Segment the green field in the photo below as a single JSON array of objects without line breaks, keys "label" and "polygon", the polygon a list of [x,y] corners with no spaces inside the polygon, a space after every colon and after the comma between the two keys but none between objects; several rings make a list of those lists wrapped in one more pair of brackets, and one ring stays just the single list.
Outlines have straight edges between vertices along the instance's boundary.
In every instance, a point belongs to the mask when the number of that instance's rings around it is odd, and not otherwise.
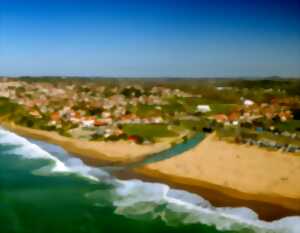
[{"label": "green field", "polygon": [[130,107],[130,111],[136,114],[137,116],[142,117],[150,117],[157,116],[161,115],[161,111],[157,109],[155,105],[139,104],[140,105]]},{"label": "green field", "polygon": [[11,114],[16,111],[19,107],[19,105],[11,102],[9,99],[2,97],[0,97],[0,115],[4,115]]},{"label": "green field", "polygon": [[282,131],[286,131],[291,132],[299,131],[300,127],[300,120],[290,120],[287,122],[280,122],[276,124],[275,123],[275,127]]},{"label": "green field", "polygon": [[122,128],[124,132],[125,133],[129,135],[136,135],[149,140],[154,140],[155,138],[162,137],[172,137],[177,135],[176,133],[168,129],[168,126],[165,124],[125,124],[127,125],[123,125]]}]

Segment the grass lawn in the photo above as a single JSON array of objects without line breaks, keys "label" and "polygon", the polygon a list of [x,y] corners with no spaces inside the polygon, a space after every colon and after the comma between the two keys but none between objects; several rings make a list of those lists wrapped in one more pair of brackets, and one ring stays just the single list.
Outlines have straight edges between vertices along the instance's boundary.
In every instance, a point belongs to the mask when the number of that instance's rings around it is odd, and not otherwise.
[{"label": "grass lawn", "polygon": [[203,127],[207,127],[209,122],[207,120],[203,119],[199,120],[181,120],[179,124],[180,127],[184,129],[192,130],[193,131],[202,131]]},{"label": "grass lawn", "polygon": [[137,115],[141,117],[150,117],[154,116],[161,115],[160,111],[158,109],[157,110],[155,105],[153,105],[139,104],[138,106],[134,107],[131,108],[131,111],[135,113]]},{"label": "grass lawn", "polygon": [[199,97],[187,97],[185,98],[178,98],[178,103],[181,103],[184,108],[184,110],[191,113],[196,111],[197,104],[198,105],[209,105],[212,111],[207,114],[217,114],[222,113],[226,114],[233,110],[237,105],[235,104],[230,104],[212,100]]},{"label": "grass lawn", "polygon": [[126,134],[131,135],[136,135],[140,136],[149,140],[153,140],[154,138],[163,137],[172,137],[177,135],[175,132],[171,131],[168,129],[168,125],[164,124],[127,124],[123,125],[123,130]]},{"label": "grass lawn", "polygon": [[209,105],[211,109],[211,112],[207,113],[210,114],[227,114],[231,112],[237,105],[235,104],[226,104],[214,103],[216,104],[211,104]]},{"label": "grass lawn", "polygon": [[9,99],[2,97],[0,97],[0,115],[12,114],[14,112],[18,109],[20,108],[18,104],[14,103],[12,103]]},{"label": "grass lawn", "polygon": [[275,123],[275,127],[282,131],[294,132],[298,130],[296,129],[300,129],[300,120],[290,120],[287,122],[280,122],[276,124]]}]

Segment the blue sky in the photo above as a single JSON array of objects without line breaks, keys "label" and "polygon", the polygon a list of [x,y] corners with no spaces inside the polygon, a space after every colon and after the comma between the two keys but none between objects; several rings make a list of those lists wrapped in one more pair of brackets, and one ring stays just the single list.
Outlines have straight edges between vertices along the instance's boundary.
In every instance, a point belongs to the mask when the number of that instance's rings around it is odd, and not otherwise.
[{"label": "blue sky", "polygon": [[261,0],[217,0],[190,1],[192,0],[137,1],[56,0],[18,0],[0,0],[0,75],[62,75],[105,76],[142,76],[147,77],[160,76],[198,77],[231,76],[263,76],[270,75],[293,76],[300,76],[300,1],[276,0],[271,1]]}]

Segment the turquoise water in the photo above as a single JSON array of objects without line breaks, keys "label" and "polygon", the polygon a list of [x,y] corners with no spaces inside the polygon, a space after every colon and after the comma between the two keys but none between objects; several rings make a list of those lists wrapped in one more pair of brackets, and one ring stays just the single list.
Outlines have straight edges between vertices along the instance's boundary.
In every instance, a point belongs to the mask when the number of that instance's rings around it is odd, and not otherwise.
[{"label": "turquoise water", "polygon": [[141,162],[136,163],[131,166],[137,166],[141,165],[155,162],[167,159],[171,157],[176,156],[184,152],[185,151],[194,147],[201,141],[204,139],[205,135],[204,133],[200,132],[199,132],[190,139],[181,143],[177,144],[170,148],[164,151],[154,154],[150,157],[147,158]]},{"label": "turquoise water", "polygon": [[243,233],[262,232],[299,233],[300,217],[291,217],[268,223],[257,219],[256,213],[246,208],[216,208],[199,196],[180,190],[170,189],[166,184],[144,182],[140,180],[119,180],[103,169],[98,167],[86,166],[80,159],[73,157],[57,146],[38,141],[30,141],[7,131],[0,129],[0,232],[6,233],[15,232],[26,233],[33,232],[66,233],[87,232],[107,232],[111,233],[128,232],[132,233],[155,232],[165,233],[170,232],[212,233],[223,232],[239,232]]}]

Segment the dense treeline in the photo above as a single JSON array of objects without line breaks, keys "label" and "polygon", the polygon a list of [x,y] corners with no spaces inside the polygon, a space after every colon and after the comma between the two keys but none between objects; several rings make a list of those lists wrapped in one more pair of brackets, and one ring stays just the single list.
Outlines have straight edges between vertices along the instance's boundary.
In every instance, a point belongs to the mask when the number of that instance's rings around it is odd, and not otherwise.
[{"label": "dense treeline", "polygon": [[178,88],[189,93],[200,94],[207,98],[221,99],[236,102],[236,96],[234,92],[226,90],[222,91],[217,91],[216,87],[233,87],[239,89],[247,89],[251,90],[264,89],[268,89],[281,90],[285,92],[285,95],[290,96],[300,95],[300,79],[292,79],[275,77],[271,77],[259,79],[227,78],[127,78],[89,77],[67,77],[49,76],[35,77],[26,76],[18,78],[29,82],[48,82],[57,85],[61,83],[70,84],[75,82],[79,84],[84,85],[91,83],[91,81],[95,84],[111,87],[116,86],[125,87],[129,85],[142,85],[146,91],[154,86],[160,86],[172,88]]}]

